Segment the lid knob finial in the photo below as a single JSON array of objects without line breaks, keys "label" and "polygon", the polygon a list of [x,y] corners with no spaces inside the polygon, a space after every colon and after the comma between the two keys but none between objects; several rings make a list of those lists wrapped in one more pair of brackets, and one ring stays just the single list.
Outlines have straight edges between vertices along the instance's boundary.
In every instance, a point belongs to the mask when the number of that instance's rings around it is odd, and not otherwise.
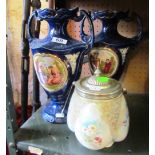
[{"label": "lid knob finial", "polygon": [[95,76],[100,76],[102,73],[100,69],[98,68],[100,67],[97,67],[94,73]]}]

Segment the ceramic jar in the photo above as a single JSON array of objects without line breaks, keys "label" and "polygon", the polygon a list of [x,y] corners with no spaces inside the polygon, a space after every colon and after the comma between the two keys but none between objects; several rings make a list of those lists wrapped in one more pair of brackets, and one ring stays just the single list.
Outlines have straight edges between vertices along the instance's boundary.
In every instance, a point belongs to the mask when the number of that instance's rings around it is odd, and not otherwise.
[{"label": "ceramic jar", "polygon": [[129,127],[129,115],[126,101],[123,93],[121,84],[117,81],[113,79],[99,75],[94,75],[90,77],[80,80],[75,83],[75,90],[73,93],[68,110],[67,121],[68,126],[71,131],[75,132],[76,137],[81,144],[86,147],[93,150],[98,150],[103,148],[112,146],[113,143],[121,141],[125,139],[127,135]]}]

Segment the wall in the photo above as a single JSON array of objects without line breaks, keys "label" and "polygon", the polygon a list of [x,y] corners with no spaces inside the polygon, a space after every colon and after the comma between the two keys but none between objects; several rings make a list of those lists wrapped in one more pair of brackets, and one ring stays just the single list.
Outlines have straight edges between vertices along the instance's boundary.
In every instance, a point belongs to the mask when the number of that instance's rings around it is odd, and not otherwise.
[{"label": "wall", "polygon": [[[20,104],[20,100],[21,96],[20,97],[21,83],[20,85],[21,77],[21,51],[20,47],[21,41],[21,32],[22,18],[22,14],[23,10],[22,9],[23,7],[22,2],[24,1],[20,0],[7,0],[7,15],[6,19],[7,25],[7,52],[9,64],[10,71],[12,84],[13,90],[14,99],[15,105],[16,105]],[[29,104],[31,104],[32,98],[32,59],[30,59],[30,64],[29,83]],[[42,8],[44,8],[48,7],[48,2],[44,1],[42,1]],[[30,51],[30,55],[31,57],[31,53]]]}]

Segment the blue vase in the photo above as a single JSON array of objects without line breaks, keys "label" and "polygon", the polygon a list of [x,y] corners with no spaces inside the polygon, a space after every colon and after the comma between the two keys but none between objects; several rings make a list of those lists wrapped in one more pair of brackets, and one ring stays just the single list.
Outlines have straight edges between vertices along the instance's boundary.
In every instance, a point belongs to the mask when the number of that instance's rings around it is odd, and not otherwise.
[{"label": "blue vase", "polygon": [[[98,20],[101,22],[102,26],[101,30],[95,37],[95,42],[94,46],[95,48],[89,54],[89,58],[90,66],[92,73],[93,73],[96,68],[96,64],[97,62],[101,71],[104,76],[113,77],[111,78],[119,79],[122,75],[126,59],[126,56],[130,48],[135,46],[136,45],[141,41],[142,37],[142,29],[143,31],[141,18],[137,14],[133,12],[129,14],[129,11],[124,12],[120,11],[111,11],[105,10],[107,11],[95,11],[91,13],[91,17],[93,21]],[[131,38],[123,36],[118,32],[118,25],[121,20],[128,22],[136,22],[137,26],[137,34]]]},{"label": "blue vase", "polygon": [[[49,122],[56,123],[66,123],[66,118],[68,103],[74,87],[72,84],[74,81],[78,80],[81,72],[84,55],[88,53],[92,47],[94,42],[94,30],[93,26],[92,21],[87,12],[83,10],[80,10],[80,14],[78,17],[77,12],[79,11],[77,7],[74,9],[68,9],[50,10],[52,9],[36,10],[34,11],[29,19],[28,24],[28,29],[29,43],[32,51],[35,70],[40,83],[46,92],[48,96],[49,100],[47,104],[43,107],[42,114],[43,119]],[[45,38],[41,39],[36,38],[31,34],[32,28],[31,24],[34,18],[36,20],[42,21],[44,20],[48,22],[49,28],[48,34]],[[68,35],[67,30],[67,25],[70,19],[76,22],[81,22],[81,26],[80,31],[81,41],[73,39]],[[83,24],[86,19],[88,19],[90,25],[90,29],[91,35],[89,36],[86,35],[83,30]]]}]

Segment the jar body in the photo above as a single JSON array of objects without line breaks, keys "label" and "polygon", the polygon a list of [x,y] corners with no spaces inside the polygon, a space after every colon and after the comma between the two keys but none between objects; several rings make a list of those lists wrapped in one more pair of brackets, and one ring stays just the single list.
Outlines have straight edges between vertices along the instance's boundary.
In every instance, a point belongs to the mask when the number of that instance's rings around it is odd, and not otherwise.
[{"label": "jar body", "polygon": [[90,99],[82,97],[81,97],[75,90],[71,99],[69,109],[68,108],[67,122],[69,129],[74,132],[77,138],[81,144],[90,149],[96,150],[111,146],[115,141],[120,141],[124,140],[127,135],[129,126],[129,117],[128,110],[125,98],[124,98],[123,94],[121,94],[117,97],[110,99],[103,100],[99,99]]}]

